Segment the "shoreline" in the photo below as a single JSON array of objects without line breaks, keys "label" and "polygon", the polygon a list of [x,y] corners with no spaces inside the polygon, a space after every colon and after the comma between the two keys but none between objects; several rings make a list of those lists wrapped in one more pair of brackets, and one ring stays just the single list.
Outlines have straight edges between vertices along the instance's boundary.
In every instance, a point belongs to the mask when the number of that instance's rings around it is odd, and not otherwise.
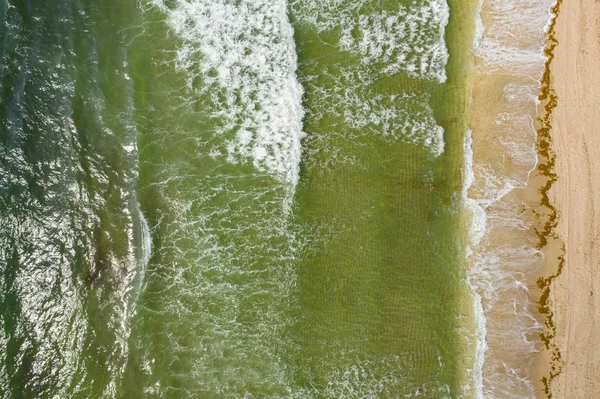
[{"label": "shoreline", "polygon": [[[474,46],[474,65],[472,99],[469,111],[469,126],[472,131],[473,167],[474,181],[469,190],[468,197],[473,208],[470,247],[473,251],[468,260],[470,281],[480,296],[484,313],[485,347],[485,361],[481,371],[484,384],[480,397],[536,397],[543,388],[540,381],[547,369],[540,364],[541,342],[539,338],[543,330],[538,310],[536,282],[545,259],[537,228],[546,221],[539,190],[545,183],[539,175],[539,165],[544,162],[538,150],[537,127],[534,122],[537,118],[544,72],[550,58],[545,50],[547,46],[547,32],[551,28],[553,19],[550,11],[555,0],[540,0],[533,3],[511,0],[512,8],[505,8],[501,2],[486,0],[481,5],[478,36]],[[523,10],[523,15],[515,16],[513,11],[517,8]]]},{"label": "shoreline", "polygon": [[[596,245],[600,232],[596,217],[600,212],[600,192],[593,186],[600,183],[600,136],[595,132],[600,125],[600,113],[596,108],[600,100],[600,71],[596,65],[600,56],[600,7],[592,0],[563,3],[556,22],[555,35],[558,45],[554,50],[554,58],[548,68],[548,79],[552,82],[551,92],[558,100],[548,119],[549,141],[556,157],[553,168],[556,178],[547,191],[549,204],[556,209],[557,217],[547,248],[546,274],[539,306],[548,310],[545,335],[548,339],[544,356],[550,359],[550,372],[546,375],[548,388],[539,393],[539,397],[574,399],[594,397],[600,390],[600,363],[597,344],[600,340],[600,252]],[[556,255],[556,247],[564,245],[564,256]]]}]

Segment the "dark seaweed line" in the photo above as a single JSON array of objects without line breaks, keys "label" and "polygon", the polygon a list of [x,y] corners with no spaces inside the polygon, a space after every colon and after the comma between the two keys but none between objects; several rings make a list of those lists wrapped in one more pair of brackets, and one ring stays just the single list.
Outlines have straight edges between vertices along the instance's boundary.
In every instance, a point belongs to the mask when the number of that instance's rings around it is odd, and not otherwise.
[{"label": "dark seaweed line", "polygon": [[[552,15],[547,35],[547,44],[544,50],[544,54],[547,58],[541,81],[541,90],[538,98],[544,105],[544,112],[542,117],[538,118],[539,126],[537,133],[537,148],[538,154],[544,161],[539,163],[537,168],[540,174],[546,178],[546,182],[539,190],[541,197],[541,205],[547,208],[546,220],[541,230],[536,228],[536,233],[538,237],[538,249],[544,248],[548,243],[548,238],[559,239],[555,231],[558,220],[558,216],[556,208],[550,201],[548,193],[558,177],[555,171],[556,155],[552,148],[551,125],[551,117],[558,101],[551,79],[551,64],[554,58],[554,50],[559,43],[556,37],[556,23],[563,0],[557,0],[555,4],[550,10]],[[554,341],[556,334],[556,326],[554,322],[554,314],[549,304],[550,288],[553,281],[562,273],[565,262],[565,247],[563,243],[555,273],[547,277],[540,277],[537,281],[537,285],[542,292],[538,301],[538,311],[545,316],[544,324],[545,328],[540,337],[546,349],[550,354],[550,371],[548,375],[543,377],[544,391],[548,399],[552,398],[550,386],[552,381],[560,374],[562,370],[560,350]]]}]

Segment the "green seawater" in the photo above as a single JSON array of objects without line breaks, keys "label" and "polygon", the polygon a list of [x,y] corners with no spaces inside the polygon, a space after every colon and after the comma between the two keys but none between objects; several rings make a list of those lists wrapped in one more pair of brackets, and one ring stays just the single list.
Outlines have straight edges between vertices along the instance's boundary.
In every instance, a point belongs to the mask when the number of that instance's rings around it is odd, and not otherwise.
[{"label": "green seawater", "polygon": [[470,302],[464,267],[464,225],[461,210],[463,148],[475,3],[462,1],[228,0],[56,0],[52,1],[0,0],[0,398],[471,398],[471,347],[467,345]]}]

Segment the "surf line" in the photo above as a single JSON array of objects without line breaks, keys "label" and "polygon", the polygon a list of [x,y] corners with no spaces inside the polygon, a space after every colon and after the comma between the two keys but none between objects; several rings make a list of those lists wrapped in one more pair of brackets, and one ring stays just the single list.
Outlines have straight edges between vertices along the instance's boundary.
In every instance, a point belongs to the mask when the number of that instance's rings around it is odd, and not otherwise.
[{"label": "surf line", "polygon": [[[546,219],[541,229],[535,228],[538,239],[537,248],[541,250],[548,245],[549,240],[560,240],[555,230],[558,222],[558,216],[556,208],[549,198],[549,191],[558,178],[555,171],[556,155],[552,147],[551,122],[551,116],[558,103],[558,98],[555,91],[551,77],[551,65],[555,55],[554,51],[559,43],[556,37],[556,23],[563,0],[556,0],[555,4],[550,8],[551,17],[547,33],[547,43],[543,52],[546,57],[538,99],[543,106],[543,115],[537,119],[538,124],[536,146],[539,158],[544,160],[537,165],[538,172],[546,179],[545,184],[539,188],[540,204],[548,210],[542,215],[537,213],[538,221],[542,216]],[[540,338],[550,355],[550,372],[541,379],[544,386],[544,392],[548,399],[552,398],[550,386],[552,381],[562,372],[561,353],[554,339],[556,335],[556,326],[554,320],[554,313],[550,306],[549,299],[552,282],[562,273],[565,263],[566,246],[563,242],[558,259],[555,273],[547,277],[540,277],[537,281],[537,285],[541,292],[538,302],[538,311],[544,318],[544,331],[540,334]]]}]

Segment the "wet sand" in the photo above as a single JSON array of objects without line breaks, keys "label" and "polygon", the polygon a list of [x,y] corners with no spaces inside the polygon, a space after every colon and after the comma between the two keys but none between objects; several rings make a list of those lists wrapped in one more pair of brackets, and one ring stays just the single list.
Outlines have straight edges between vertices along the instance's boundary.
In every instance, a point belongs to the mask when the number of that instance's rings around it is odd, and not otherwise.
[{"label": "wet sand", "polygon": [[[551,127],[552,146],[556,156],[555,171],[558,178],[549,193],[549,199],[557,211],[558,223],[555,231],[565,247],[563,272],[551,283],[550,304],[554,314],[555,336],[553,341],[560,352],[560,359],[554,364],[560,372],[550,383],[551,398],[566,398],[571,399],[600,397],[600,257],[598,244],[600,239],[600,3],[596,0],[581,0],[576,1],[565,1],[561,8],[556,27],[556,37],[559,44],[554,51],[555,57],[550,67],[551,77],[558,103],[551,116]],[[541,391],[541,397],[547,396]]]},{"label": "wet sand", "polygon": [[[481,298],[482,312],[485,318],[485,360],[482,366],[482,398],[531,398],[544,389],[537,385],[548,368],[533,367],[538,360],[541,344],[538,338],[542,331],[537,312],[537,292],[535,279],[543,260],[543,253],[539,250],[536,229],[539,223],[540,203],[539,195],[540,179],[535,178],[537,156],[535,119],[540,86],[539,81],[546,59],[541,52],[545,42],[544,28],[550,17],[547,11],[552,2],[542,0],[533,2],[516,0],[505,2],[491,0],[482,2],[480,36],[474,45],[474,64],[469,126],[472,130],[473,168],[474,181],[467,195],[474,205],[472,235],[469,247],[473,251],[468,260],[470,281]],[[524,10],[516,16],[515,9]]]}]

